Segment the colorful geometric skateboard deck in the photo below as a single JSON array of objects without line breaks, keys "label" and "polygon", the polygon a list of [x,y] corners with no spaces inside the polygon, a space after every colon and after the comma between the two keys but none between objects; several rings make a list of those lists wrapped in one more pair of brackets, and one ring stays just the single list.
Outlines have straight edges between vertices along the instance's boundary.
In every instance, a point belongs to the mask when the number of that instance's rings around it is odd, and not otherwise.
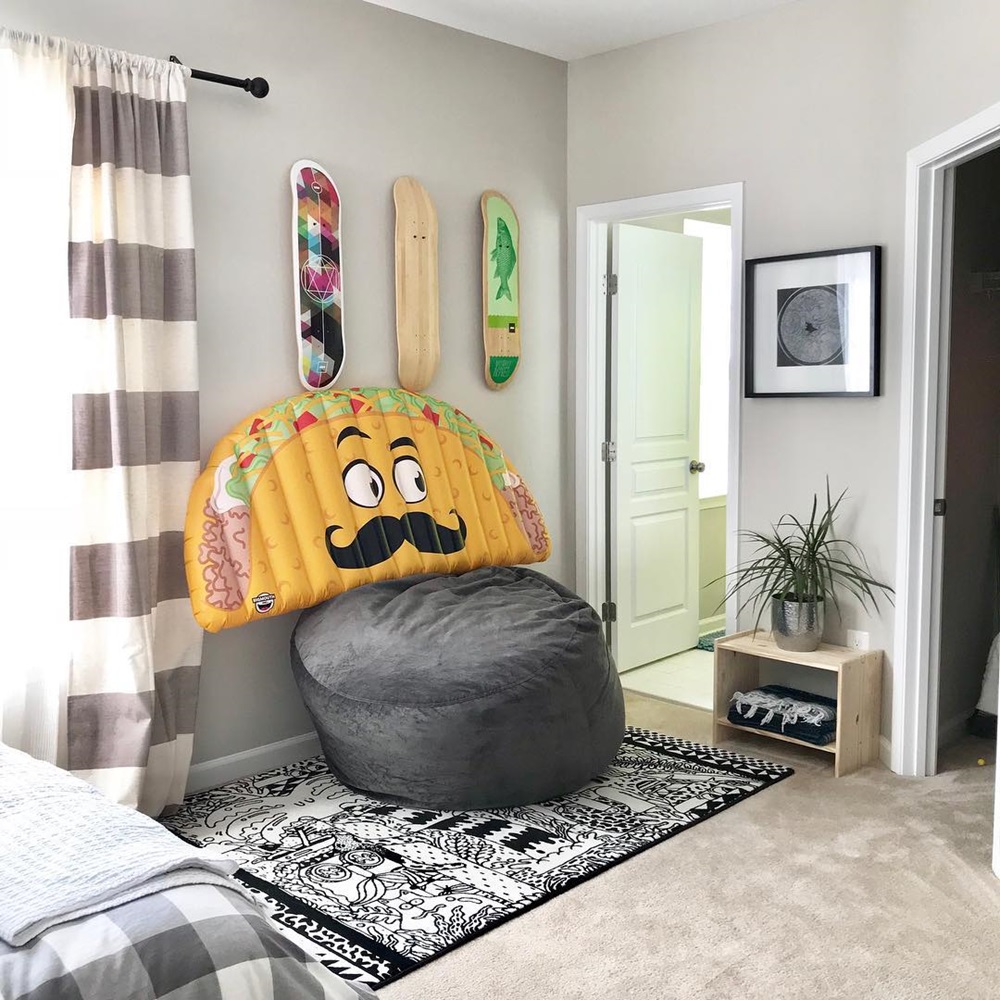
[{"label": "colorful geometric skateboard deck", "polygon": [[393,196],[396,210],[395,243],[396,315],[399,381],[401,386],[413,392],[422,392],[434,377],[439,361],[438,225],[436,211],[427,191],[413,177],[401,177],[393,185]]},{"label": "colorful geometric skateboard deck", "polygon": [[481,200],[484,229],[483,258],[483,314],[486,382],[492,389],[499,389],[511,379],[519,363],[521,350],[520,331],[519,266],[519,222],[515,211],[506,198],[497,191],[485,191]]},{"label": "colorful geometric skateboard deck", "polygon": [[323,389],[333,384],[343,367],[345,352],[343,329],[343,297],[340,248],[340,198],[336,187],[322,167],[310,160],[299,160],[291,167],[290,178],[293,201],[292,228],[293,273],[301,382],[308,389]]}]

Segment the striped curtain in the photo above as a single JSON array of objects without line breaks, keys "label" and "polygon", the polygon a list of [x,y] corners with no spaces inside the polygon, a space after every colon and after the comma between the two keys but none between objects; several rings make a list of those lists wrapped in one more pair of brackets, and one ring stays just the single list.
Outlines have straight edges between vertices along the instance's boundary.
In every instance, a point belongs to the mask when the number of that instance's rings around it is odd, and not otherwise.
[{"label": "striped curtain", "polygon": [[72,140],[69,264],[69,334],[72,362],[64,374],[72,390],[72,488],[76,511],[70,555],[70,666],[66,714],[68,767],[118,801],[156,815],[182,802],[191,757],[203,635],[191,615],[181,551],[186,498],[199,468],[199,442],[194,253],[186,110],[187,70],[171,63],[75,44],[68,50],[75,119]]}]

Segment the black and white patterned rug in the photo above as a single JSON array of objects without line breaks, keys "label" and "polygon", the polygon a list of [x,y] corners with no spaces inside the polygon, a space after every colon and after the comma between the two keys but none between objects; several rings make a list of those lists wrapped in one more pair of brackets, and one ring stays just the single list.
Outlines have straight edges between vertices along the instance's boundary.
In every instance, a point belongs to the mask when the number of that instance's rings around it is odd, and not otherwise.
[{"label": "black and white patterned rug", "polygon": [[793,774],[791,768],[631,727],[612,766],[577,793],[532,806],[451,813],[394,805],[346,787],[329,773],[323,757],[302,761],[188,797],[182,809],[162,822],[186,839],[239,859],[239,877],[306,949],[339,976],[376,987],[387,984],[429,960]]}]

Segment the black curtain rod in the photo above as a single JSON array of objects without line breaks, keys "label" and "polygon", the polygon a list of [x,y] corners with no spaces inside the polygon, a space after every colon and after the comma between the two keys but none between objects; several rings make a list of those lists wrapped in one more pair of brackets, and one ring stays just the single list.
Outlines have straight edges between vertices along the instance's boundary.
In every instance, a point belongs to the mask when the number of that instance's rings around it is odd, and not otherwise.
[{"label": "black curtain rod", "polygon": [[[237,87],[246,91],[257,98],[265,98],[269,92],[269,84],[265,79],[260,77],[239,79],[232,77],[195,69],[191,69],[191,77],[195,79],[230,86]],[[169,60],[180,65],[181,61],[176,55],[170,55]]]}]

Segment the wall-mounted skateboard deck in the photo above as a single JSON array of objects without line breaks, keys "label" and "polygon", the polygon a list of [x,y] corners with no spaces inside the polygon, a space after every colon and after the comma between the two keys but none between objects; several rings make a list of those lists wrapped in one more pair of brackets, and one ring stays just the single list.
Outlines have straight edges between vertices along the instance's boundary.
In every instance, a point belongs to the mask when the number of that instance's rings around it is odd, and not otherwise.
[{"label": "wall-mounted skateboard deck", "polygon": [[490,388],[499,389],[510,381],[520,361],[521,341],[519,282],[519,221],[515,211],[508,200],[497,191],[485,191],[482,197],[481,206],[484,229],[483,256],[483,333],[485,352],[485,378]]},{"label": "wall-mounted skateboard deck", "polygon": [[290,178],[292,193],[292,241],[295,318],[299,357],[299,378],[305,388],[315,390],[330,387],[339,375],[344,363],[343,297],[340,236],[341,204],[336,186],[322,167],[310,160],[299,160],[291,167]]},{"label": "wall-mounted skateboard deck", "polygon": [[436,211],[429,195],[420,183],[411,177],[401,177],[394,183],[393,192],[396,214],[395,241],[396,318],[399,380],[402,387],[413,392],[422,392],[434,377],[440,358],[439,331],[438,245],[438,225]]}]

